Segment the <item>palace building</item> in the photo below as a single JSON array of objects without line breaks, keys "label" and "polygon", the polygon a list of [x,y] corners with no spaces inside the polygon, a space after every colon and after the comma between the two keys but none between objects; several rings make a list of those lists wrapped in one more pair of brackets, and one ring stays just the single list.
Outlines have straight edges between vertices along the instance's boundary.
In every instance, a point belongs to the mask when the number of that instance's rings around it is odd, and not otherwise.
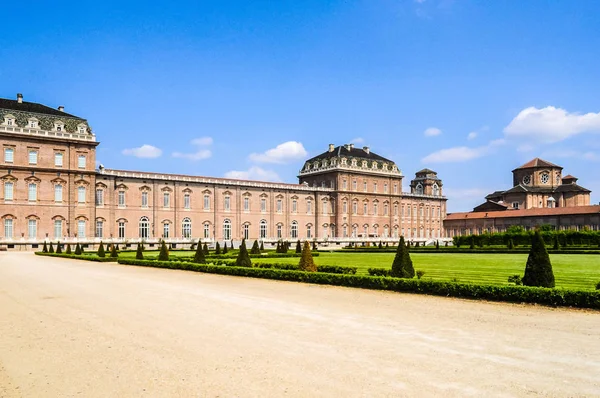
[{"label": "palace building", "polygon": [[443,223],[446,216],[446,199],[443,195],[443,185],[436,172],[426,169],[417,172],[408,192],[403,191],[403,174],[394,162],[376,154],[367,147],[356,148],[351,144],[339,146],[330,145],[325,152],[306,161],[299,173],[299,184],[290,184],[209,177],[96,168],[96,148],[99,144],[86,119],[67,113],[62,105],[56,109],[41,104],[26,102],[19,93],[16,100],[0,99],[0,133],[2,152],[0,163],[0,223],[0,245],[12,249],[31,249],[46,241],[96,243],[100,241],[127,244],[143,241],[152,245],[162,238],[175,245],[186,245],[201,239],[209,243],[246,239],[258,239],[270,244],[279,240],[313,240],[327,245],[354,242],[396,241],[401,234],[411,241],[429,242],[445,238]]},{"label": "palace building", "polygon": [[507,190],[493,192],[485,197],[486,202],[474,208],[472,212],[454,213],[448,214],[444,222],[447,237],[505,231],[509,226],[518,225],[530,229],[540,225],[552,225],[556,230],[574,229],[578,230],[586,228],[593,230],[600,230],[600,205],[590,205],[590,191],[577,184],[578,179],[570,175],[563,176],[562,167],[541,159],[536,158],[513,170],[513,187]]}]

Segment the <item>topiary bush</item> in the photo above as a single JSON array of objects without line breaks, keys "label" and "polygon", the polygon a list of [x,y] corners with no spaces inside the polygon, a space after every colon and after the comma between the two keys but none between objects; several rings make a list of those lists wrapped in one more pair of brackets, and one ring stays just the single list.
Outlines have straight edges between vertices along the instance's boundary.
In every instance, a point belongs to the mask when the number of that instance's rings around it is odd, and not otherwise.
[{"label": "topiary bush", "polygon": [[136,255],[136,259],[140,260],[144,259],[143,250],[143,243],[142,245],[141,243],[137,245]]},{"label": "topiary bush", "polygon": [[49,252],[48,251],[48,248],[45,240],[44,242],[42,252],[45,253]]},{"label": "topiary bush", "polygon": [[208,255],[209,254],[209,250],[207,245],[205,242],[202,248],[204,255]]},{"label": "topiary bush", "polygon": [[197,247],[193,260],[194,263],[202,264],[206,264],[206,260],[203,248],[201,241],[199,241]]},{"label": "topiary bush", "polygon": [[62,254],[62,244],[61,246],[60,242],[61,241],[57,242],[57,246],[56,253],[58,254]]},{"label": "topiary bush", "polygon": [[260,247],[260,252],[262,252],[266,249],[264,249],[264,245],[262,241],[261,240]]},{"label": "topiary bush", "polygon": [[51,241],[49,244],[49,247],[48,252],[50,253],[54,253],[54,249]]},{"label": "topiary bush", "polygon": [[215,247],[215,254],[217,255],[221,254],[221,250],[219,242],[216,242]]},{"label": "topiary bush", "polygon": [[248,253],[245,242],[245,239],[243,239],[239,249],[239,251],[238,255],[236,259],[235,266],[240,267],[252,267],[252,264],[249,256]]},{"label": "topiary bush", "polygon": [[160,251],[158,256],[158,260],[161,261],[169,261],[169,253],[168,249],[164,240],[162,240]]},{"label": "topiary bush", "polygon": [[104,258],[105,256],[105,252],[103,243],[101,240],[99,247],[97,251],[97,256],[101,258]]},{"label": "topiary bush", "polygon": [[302,247],[300,241],[301,240],[297,240],[295,252],[297,253],[301,253],[302,251]]},{"label": "topiary bush", "polygon": [[72,254],[71,248],[70,244],[67,244],[66,250],[66,254],[70,254],[68,255]]},{"label": "topiary bush", "polygon": [[312,254],[310,243],[305,240],[301,255],[298,267],[300,270],[308,272],[316,272],[317,270]]},{"label": "topiary bush", "polygon": [[73,254],[77,255],[81,255],[82,254],[82,250],[80,244],[78,243],[76,244],[75,253]]},{"label": "topiary bush", "polygon": [[404,278],[412,278],[415,276],[415,272],[409,252],[407,249],[404,239],[404,237],[401,237],[391,269],[390,276]]},{"label": "topiary bush", "polygon": [[550,288],[555,288],[555,280],[550,259],[543,240],[541,236],[540,231],[536,231],[532,238],[531,247],[527,261],[524,275],[522,281],[525,286],[534,286]]},{"label": "topiary bush", "polygon": [[111,258],[118,258],[118,253],[116,247],[115,243],[111,244],[110,255]]},{"label": "topiary bush", "polygon": [[259,241],[255,240],[252,247],[250,251],[250,254],[259,254],[261,253],[258,242]]},{"label": "topiary bush", "polygon": [[222,249],[222,254],[226,254],[228,253],[228,249],[227,244],[228,243],[224,242],[223,251]]}]

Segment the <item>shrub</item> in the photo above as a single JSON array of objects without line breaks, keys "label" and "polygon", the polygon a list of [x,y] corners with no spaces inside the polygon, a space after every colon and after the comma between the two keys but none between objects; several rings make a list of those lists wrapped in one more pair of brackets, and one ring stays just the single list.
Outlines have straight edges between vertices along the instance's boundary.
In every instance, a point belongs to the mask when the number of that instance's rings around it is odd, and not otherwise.
[{"label": "shrub", "polygon": [[436,240],[435,245],[436,250],[439,250],[440,249],[439,240]]},{"label": "shrub", "polygon": [[314,262],[313,256],[312,255],[310,243],[307,241],[305,241],[303,246],[302,253],[299,263],[298,268],[303,271],[312,272],[316,272],[317,268]]},{"label": "shrub", "polygon": [[261,253],[258,242],[259,241],[255,240],[252,247],[250,251],[250,254],[259,254]]},{"label": "shrub", "polygon": [[85,249],[83,245],[83,243],[80,248],[81,254],[84,254],[85,253]]},{"label": "shrub", "polygon": [[60,243],[60,242],[61,241],[57,242],[57,246],[56,253],[58,254],[62,254],[62,247]]},{"label": "shrub", "polygon": [[235,266],[240,267],[251,267],[252,265],[246,246],[245,241],[245,239],[242,239],[242,242],[240,246],[238,255],[236,259]]},{"label": "shrub", "polygon": [[49,244],[48,252],[50,253],[54,253],[54,249],[51,241]]},{"label": "shrub", "polygon": [[509,238],[508,242],[507,247],[509,250],[513,250],[514,248],[514,243],[512,238]]},{"label": "shrub", "polygon": [[118,256],[118,254],[115,243],[111,244],[110,257],[113,258],[117,258]]},{"label": "shrub", "polygon": [[301,240],[297,240],[295,252],[297,253],[301,253],[302,251],[302,247],[300,241]]},{"label": "shrub", "polygon": [[281,253],[281,242],[279,241],[277,241],[276,248],[276,253]]},{"label": "shrub", "polygon": [[415,275],[415,273],[410,255],[407,249],[405,244],[404,237],[401,237],[399,243],[394,260],[392,264],[390,275],[395,277],[406,278],[413,278]]},{"label": "shrub", "polygon": [[527,262],[523,279],[523,284],[527,286],[536,286],[550,288],[555,287],[555,280],[549,256],[546,249],[545,244],[541,236],[540,231],[536,231],[532,239],[531,247]]},{"label": "shrub", "polygon": [[197,247],[193,260],[194,263],[203,264],[207,263],[206,262],[205,256],[202,243],[199,240]]},{"label": "shrub", "polygon": [[425,272],[426,271],[421,270],[417,270],[416,273],[417,279],[420,279],[424,276]]},{"label": "shrub", "polygon": [[216,242],[215,249],[215,254],[217,255],[221,254],[221,250],[219,242]]},{"label": "shrub", "polygon": [[227,244],[228,243],[224,242],[224,246],[222,252],[222,254],[227,254],[228,252]]},{"label": "shrub", "polygon": [[97,252],[98,257],[102,257],[101,258],[105,257],[105,252],[103,242],[101,241],[98,249]]},{"label": "shrub", "polygon": [[595,290],[600,290],[600,282],[598,282],[595,287],[597,289]]},{"label": "shrub", "polygon": [[508,277],[508,283],[513,283],[516,285],[523,285],[522,278],[520,275],[513,275]]},{"label": "shrub", "polygon": [[81,255],[82,254],[82,250],[80,244],[78,243],[76,244],[75,253],[73,254],[77,255]]},{"label": "shrub", "polygon": [[208,255],[209,254],[209,250],[207,245],[205,242],[202,248],[202,252],[203,250],[204,255]]},{"label": "shrub", "polygon": [[474,249],[475,247],[475,239],[473,235],[471,235],[470,240],[469,247],[470,249]]},{"label": "shrub", "polygon": [[262,252],[266,249],[264,249],[264,245],[262,241],[261,240],[260,247],[260,252]]},{"label": "shrub", "polygon": [[168,249],[164,240],[162,240],[160,251],[158,257],[158,261],[169,261],[169,253]]},{"label": "shrub", "polygon": [[42,252],[45,253],[49,252],[48,251],[47,245],[45,240],[44,242]]},{"label": "shrub", "polygon": [[383,247],[381,240],[378,245],[378,249],[382,249]]},{"label": "shrub", "polygon": [[66,250],[66,254],[70,254],[68,255],[72,254],[71,248],[70,244],[67,244]]},{"label": "shrub", "polygon": [[142,245],[141,243],[137,245],[136,255],[136,259],[141,260],[144,258],[143,253],[143,243]]},{"label": "shrub", "polygon": [[558,237],[558,235],[556,235],[554,236],[554,240],[553,249],[556,250],[560,250],[560,245]]},{"label": "shrub", "polygon": [[315,251],[317,250],[317,244],[316,239],[314,242],[313,240],[312,246],[312,250]]},{"label": "shrub", "polygon": [[330,265],[317,265],[317,272],[327,273],[344,274],[356,274],[357,270],[357,267],[332,266]]}]

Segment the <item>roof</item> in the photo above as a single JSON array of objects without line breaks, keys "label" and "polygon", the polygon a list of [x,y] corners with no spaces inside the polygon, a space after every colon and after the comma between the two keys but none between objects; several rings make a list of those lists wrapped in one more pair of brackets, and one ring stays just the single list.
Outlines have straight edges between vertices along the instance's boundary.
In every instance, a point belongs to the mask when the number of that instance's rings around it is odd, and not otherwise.
[{"label": "roof", "polygon": [[67,113],[47,106],[42,104],[32,102],[28,102],[24,101],[20,103],[16,100],[12,100],[8,99],[0,98],[0,109],[12,110],[16,111],[27,112],[57,116],[77,118],[83,120],[82,118]]},{"label": "roof", "polygon": [[571,179],[577,180],[578,178],[575,177],[569,174],[569,175],[562,177],[562,180],[566,180]]},{"label": "roof", "polygon": [[471,212],[451,213],[447,215],[445,221],[452,221],[476,219],[509,218],[544,216],[578,215],[595,214],[600,214],[600,205],[589,205],[587,206],[549,208],[538,208],[514,210],[495,211],[485,212]]},{"label": "roof", "polygon": [[530,161],[517,168],[513,171],[521,169],[535,168],[542,167],[547,167],[563,169],[561,166],[556,165],[552,163],[536,157]]},{"label": "roof", "polygon": [[437,172],[434,171],[427,168],[425,168],[417,172],[415,173],[417,174],[436,174],[437,176]]},{"label": "roof", "polygon": [[500,191],[495,191],[492,193],[485,196],[485,199],[489,199],[499,197],[503,196],[501,195],[506,191],[502,190],[498,190]]},{"label": "roof", "polygon": [[507,210],[508,206],[501,203],[494,201],[489,200],[477,206],[473,209],[474,212],[489,211],[502,211]]},{"label": "roof", "polygon": [[591,191],[578,185],[578,184],[573,183],[571,184],[563,184],[557,187],[555,191],[556,192],[591,192]]},{"label": "roof", "polygon": [[333,151],[327,151],[310,159],[307,160],[307,162],[311,162],[316,160],[320,160],[341,157],[345,156],[349,157],[362,158],[371,160],[384,161],[392,164],[396,164],[394,162],[375,153],[371,151],[368,152],[361,148],[352,148],[342,145],[335,147]]}]

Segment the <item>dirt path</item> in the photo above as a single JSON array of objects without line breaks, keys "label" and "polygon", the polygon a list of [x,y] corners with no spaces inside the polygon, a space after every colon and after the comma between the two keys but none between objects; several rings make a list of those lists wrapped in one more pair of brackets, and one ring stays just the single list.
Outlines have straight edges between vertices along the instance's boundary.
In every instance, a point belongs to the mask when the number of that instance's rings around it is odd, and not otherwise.
[{"label": "dirt path", "polygon": [[467,396],[600,396],[600,313],[539,307],[499,304],[222,276],[37,257],[27,253],[0,253],[0,396],[17,397],[172,397],[332,397]]}]

